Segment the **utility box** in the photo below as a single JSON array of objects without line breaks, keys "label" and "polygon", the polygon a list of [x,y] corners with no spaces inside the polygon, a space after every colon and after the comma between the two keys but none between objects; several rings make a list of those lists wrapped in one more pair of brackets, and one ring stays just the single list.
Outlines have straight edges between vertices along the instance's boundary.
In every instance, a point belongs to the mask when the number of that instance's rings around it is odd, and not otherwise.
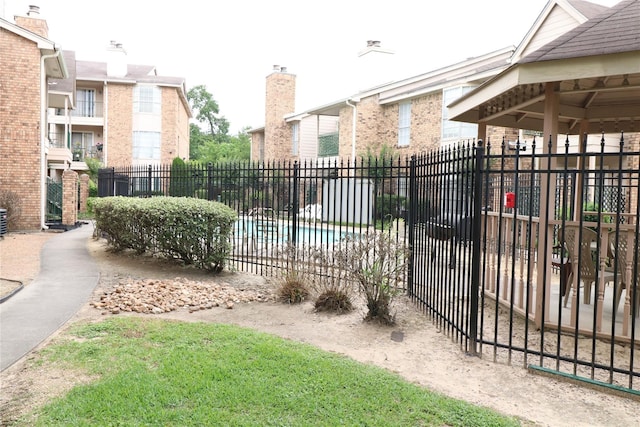
[{"label": "utility box", "polygon": [[516,197],[515,193],[511,192],[506,192],[505,195],[504,200],[504,204],[505,208],[515,208],[516,202]]}]

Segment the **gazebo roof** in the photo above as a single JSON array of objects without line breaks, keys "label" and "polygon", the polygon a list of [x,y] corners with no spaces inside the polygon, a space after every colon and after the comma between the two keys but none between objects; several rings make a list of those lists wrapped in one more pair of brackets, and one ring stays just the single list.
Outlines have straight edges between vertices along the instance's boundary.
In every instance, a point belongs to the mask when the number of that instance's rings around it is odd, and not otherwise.
[{"label": "gazebo roof", "polygon": [[640,0],[624,0],[523,58],[506,70],[448,106],[452,120],[533,130],[542,130],[545,116],[545,85],[552,82],[559,97],[558,132],[574,134],[585,128],[590,133],[626,131],[640,132]]}]

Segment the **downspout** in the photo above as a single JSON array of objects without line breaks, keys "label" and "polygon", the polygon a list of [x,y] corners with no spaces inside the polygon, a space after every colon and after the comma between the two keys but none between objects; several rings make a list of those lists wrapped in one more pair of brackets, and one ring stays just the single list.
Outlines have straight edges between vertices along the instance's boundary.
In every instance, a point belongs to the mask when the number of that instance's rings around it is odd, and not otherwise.
[{"label": "downspout", "polygon": [[102,130],[103,138],[103,167],[106,167],[108,163],[108,125],[107,127],[108,119],[108,85],[107,80],[104,81],[103,96],[103,126]]},{"label": "downspout", "polygon": [[64,147],[70,150],[71,149],[70,144],[70,127],[71,125],[70,120],[70,116],[69,101],[67,97],[65,97],[65,111],[64,109],[65,116],[64,139]]},{"label": "downspout", "polygon": [[48,229],[46,222],[46,203],[47,195],[46,180],[45,176],[46,172],[46,153],[45,144],[47,136],[48,127],[47,122],[48,95],[47,78],[45,68],[45,61],[51,58],[55,58],[59,56],[61,52],[54,46],[55,53],[41,56],[40,71],[41,71],[40,98],[41,102],[40,133],[40,139],[41,143],[40,150],[40,172],[41,176],[40,181],[41,204],[40,209],[40,215],[41,229],[45,230]]},{"label": "downspout", "polygon": [[346,99],[346,104],[352,108],[352,146],[351,153],[352,163],[355,167],[356,161],[356,125],[357,113],[357,109],[356,105],[350,103],[350,99]]}]

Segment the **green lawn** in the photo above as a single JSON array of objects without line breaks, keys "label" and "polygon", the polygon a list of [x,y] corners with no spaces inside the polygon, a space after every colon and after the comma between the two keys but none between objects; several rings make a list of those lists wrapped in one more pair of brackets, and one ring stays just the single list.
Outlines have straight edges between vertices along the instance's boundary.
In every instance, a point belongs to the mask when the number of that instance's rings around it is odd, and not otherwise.
[{"label": "green lawn", "polygon": [[[246,329],[227,325],[176,322],[150,318],[122,318],[109,319],[99,323],[75,325],[54,344],[43,349],[41,363],[83,372],[100,378],[91,384],[77,386],[64,396],[39,409],[35,418],[40,426],[343,426],[517,426],[517,420],[437,394],[405,381],[398,376],[382,369],[358,363],[345,357],[322,351],[314,347]],[[29,425],[33,424],[34,417],[29,417]]]}]

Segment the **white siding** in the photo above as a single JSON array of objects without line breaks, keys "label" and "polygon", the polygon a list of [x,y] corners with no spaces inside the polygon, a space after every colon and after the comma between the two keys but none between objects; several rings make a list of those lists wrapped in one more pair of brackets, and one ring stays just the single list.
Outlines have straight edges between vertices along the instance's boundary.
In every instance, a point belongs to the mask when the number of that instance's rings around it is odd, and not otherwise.
[{"label": "white siding", "polygon": [[329,133],[338,132],[338,117],[330,116],[320,116],[319,125],[319,134],[322,135]]},{"label": "white siding", "polygon": [[301,161],[308,160],[315,160],[318,155],[318,136],[334,132],[338,132],[338,117],[328,116],[313,116],[304,117],[300,122],[300,134],[299,157]]},{"label": "white siding", "polygon": [[560,7],[556,5],[549,14],[529,43],[522,53],[522,57],[523,57],[535,51],[546,44],[554,40],[561,35],[569,31],[579,25],[580,23],[568,13]]},{"label": "white siding", "polygon": [[316,120],[316,116],[310,116],[302,119],[300,123],[300,134],[299,157],[301,161],[317,158],[317,147]]}]

